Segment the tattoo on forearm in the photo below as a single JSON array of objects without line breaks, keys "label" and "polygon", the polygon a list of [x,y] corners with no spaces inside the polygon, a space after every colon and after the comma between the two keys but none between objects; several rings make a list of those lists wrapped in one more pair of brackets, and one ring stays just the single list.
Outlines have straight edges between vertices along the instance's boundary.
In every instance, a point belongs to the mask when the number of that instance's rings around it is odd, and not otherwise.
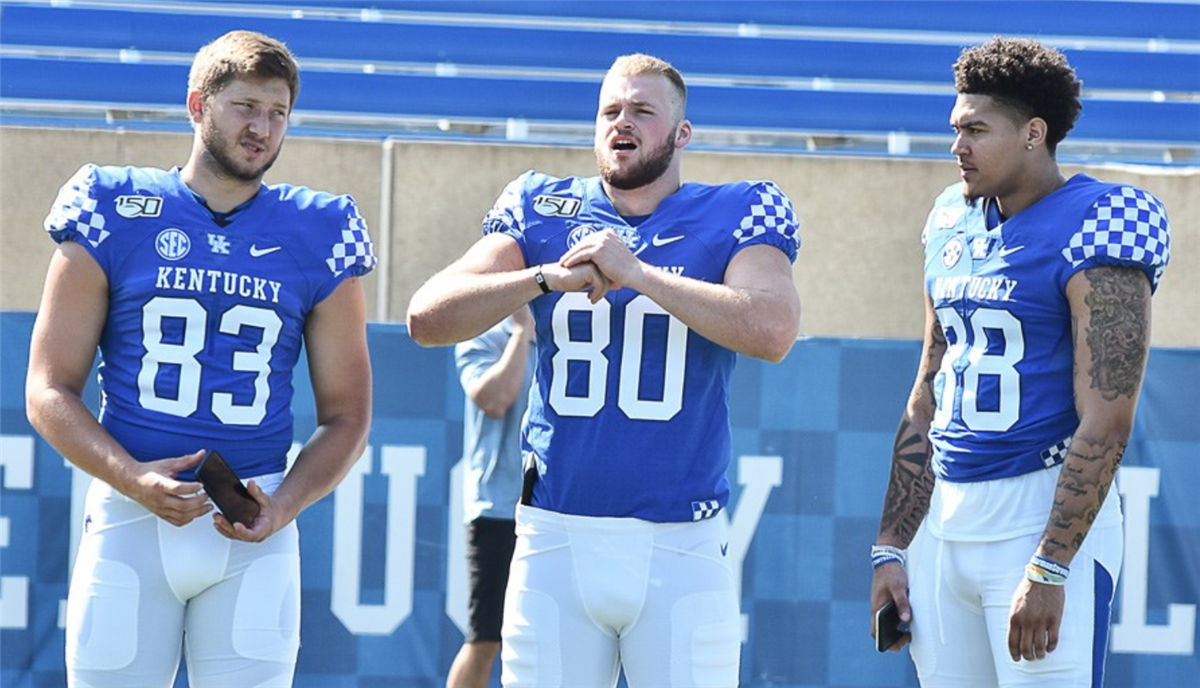
[{"label": "tattoo on forearm", "polygon": [[934,480],[930,464],[931,448],[927,437],[912,426],[911,422],[906,418],[901,423],[896,436],[892,468],[880,525],[880,533],[888,533],[903,546],[907,546],[915,534],[926,513]]},{"label": "tattoo on forearm", "polygon": [[[931,464],[932,448],[925,428],[919,427],[906,413],[897,431],[894,443],[892,467],[879,532],[903,547],[908,546],[928,511],[929,502],[935,480]],[[939,362],[948,346],[941,326],[934,322],[911,402],[931,414],[936,407],[933,384],[939,369]]]},{"label": "tattoo on forearm", "polygon": [[1101,267],[1083,271],[1092,288],[1085,298],[1090,320],[1086,335],[1091,354],[1090,376],[1092,388],[1100,391],[1105,399],[1111,401],[1121,396],[1132,397],[1137,393],[1145,364],[1148,332],[1146,326],[1149,302],[1143,275],[1130,268]]},{"label": "tattoo on forearm", "polygon": [[1112,443],[1099,438],[1088,438],[1077,434],[1071,443],[1058,483],[1060,499],[1055,499],[1043,539],[1045,555],[1052,559],[1070,559],[1080,547],[1095,520],[1111,486],[1126,447],[1126,443]]}]

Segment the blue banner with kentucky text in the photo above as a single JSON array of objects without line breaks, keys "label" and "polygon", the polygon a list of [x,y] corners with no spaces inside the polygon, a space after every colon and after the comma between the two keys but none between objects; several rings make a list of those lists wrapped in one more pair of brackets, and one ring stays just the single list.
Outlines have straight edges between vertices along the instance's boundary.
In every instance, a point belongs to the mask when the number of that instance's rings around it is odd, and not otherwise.
[{"label": "blue banner with kentucky text", "polygon": [[[878,655],[869,636],[870,545],[874,540],[888,475],[893,437],[919,358],[918,342],[813,338],[800,342],[781,365],[742,358],[736,370],[731,401],[733,444],[730,552],[740,577],[744,635],[741,682],[744,687],[864,687],[917,686],[908,653]],[[336,491],[300,515],[303,612],[297,687],[441,686],[460,643],[467,606],[461,497],[462,395],[449,348],[421,349],[396,325],[369,326],[375,396],[370,446]],[[1117,592],[1107,663],[1107,686],[1150,688],[1195,687],[1200,673],[1196,613],[1200,590],[1200,350],[1154,349],[1151,354],[1134,433],[1117,480],[1125,514],[1126,554]],[[7,688],[65,686],[63,624],[69,572],[82,523],[82,499],[88,480],[32,431],[24,412],[24,384],[33,314],[2,313],[0,321],[0,683]],[[314,429],[313,401],[303,365],[297,370],[296,438],[302,442]],[[93,383],[86,393],[93,408],[98,398]]]}]

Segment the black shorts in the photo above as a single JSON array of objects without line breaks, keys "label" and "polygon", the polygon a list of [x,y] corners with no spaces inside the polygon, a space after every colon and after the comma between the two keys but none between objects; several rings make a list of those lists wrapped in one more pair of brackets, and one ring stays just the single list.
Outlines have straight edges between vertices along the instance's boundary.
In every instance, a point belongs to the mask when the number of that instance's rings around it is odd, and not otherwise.
[{"label": "black shorts", "polygon": [[466,632],[465,642],[500,641],[505,591],[508,579],[510,565],[516,543],[515,520],[480,517],[467,524],[467,551],[470,591],[468,613],[468,628]]}]

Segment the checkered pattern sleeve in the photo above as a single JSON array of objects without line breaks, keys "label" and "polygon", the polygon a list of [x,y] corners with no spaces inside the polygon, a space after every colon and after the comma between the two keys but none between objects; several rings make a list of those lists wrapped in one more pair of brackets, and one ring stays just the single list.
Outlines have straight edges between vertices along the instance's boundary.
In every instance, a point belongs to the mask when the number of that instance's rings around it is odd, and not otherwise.
[{"label": "checkered pattern sleeve", "polygon": [[87,164],[79,169],[61,188],[44,222],[44,228],[57,243],[73,239],[93,250],[109,237],[110,232],[106,227],[106,217],[98,211],[98,168],[93,164]]},{"label": "checkered pattern sleeve", "polygon": [[751,182],[749,197],[749,206],[734,233],[739,248],[758,243],[767,243],[781,249],[788,257],[791,262],[795,262],[800,242],[798,222],[793,206],[787,196],[773,182],[767,181]]},{"label": "checkered pattern sleeve", "polygon": [[1165,209],[1159,200],[1147,192],[1130,186],[1115,188],[1095,202],[1080,228],[1071,237],[1062,254],[1075,271],[1096,265],[1123,265],[1137,267],[1143,270],[1150,280],[1152,290],[1156,288],[1170,257],[1170,229]]},{"label": "checkered pattern sleeve", "polygon": [[508,184],[485,217],[482,226],[484,235],[496,233],[503,233],[523,244],[525,224],[524,207],[525,189],[531,173],[526,173]]},{"label": "checkered pattern sleeve", "polygon": [[360,276],[370,272],[376,265],[377,261],[366,223],[353,199],[346,196],[346,203],[341,207],[344,211],[341,223],[339,239],[333,243],[330,255],[325,261],[335,277],[347,272],[351,275]]}]

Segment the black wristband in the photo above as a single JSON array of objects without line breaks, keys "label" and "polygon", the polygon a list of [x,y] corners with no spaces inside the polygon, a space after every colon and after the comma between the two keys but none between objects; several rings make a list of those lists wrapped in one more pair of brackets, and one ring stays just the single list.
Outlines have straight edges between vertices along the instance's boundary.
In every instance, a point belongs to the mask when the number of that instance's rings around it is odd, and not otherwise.
[{"label": "black wristband", "polygon": [[539,265],[535,274],[534,278],[541,290],[543,294],[550,294],[553,290],[549,287],[543,274],[541,266]]}]

